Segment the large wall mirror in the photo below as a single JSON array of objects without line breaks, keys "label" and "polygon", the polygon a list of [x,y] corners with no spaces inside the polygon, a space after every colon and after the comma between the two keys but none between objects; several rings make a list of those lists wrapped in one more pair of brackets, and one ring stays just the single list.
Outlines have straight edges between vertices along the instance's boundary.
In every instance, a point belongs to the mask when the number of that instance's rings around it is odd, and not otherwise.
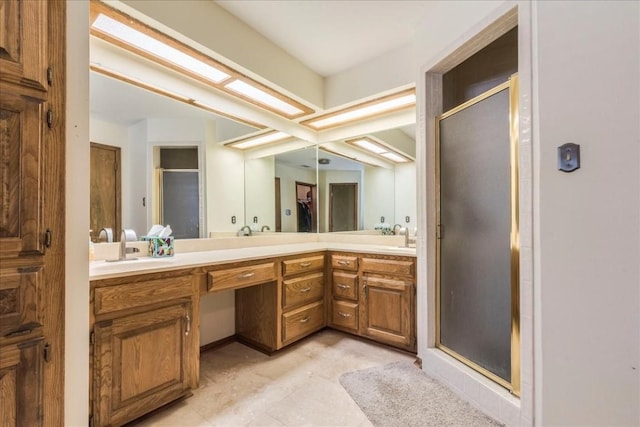
[{"label": "large wall mirror", "polygon": [[[415,155],[415,127],[411,125],[377,132],[367,135],[408,155],[408,161],[396,163],[366,152],[342,140],[319,144],[297,140],[245,152],[225,146],[222,142],[254,133],[257,129],[118,80],[91,72],[91,141],[96,149],[112,147],[119,152],[120,189],[113,192],[107,191],[108,197],[120,197],[119,201],[104,202],[106,188],[116,184],[111,173],[107,176],[102,168],[92,166],[91,214],[92,236],[96,241],[101,228],[111,228],[113,239],[118,241],[120,227],[132,228],[141,236],[154,224],[171,224],[178,238],[208,237],[234,234],[245,224],[255,232],[343,232],[380,233],[380,226],[392,227],[397,224],[414,228],[416,217],[415,163],[410,158]],[[119,214],[105,215],[105,210],[113,211],[119,205]]]}]

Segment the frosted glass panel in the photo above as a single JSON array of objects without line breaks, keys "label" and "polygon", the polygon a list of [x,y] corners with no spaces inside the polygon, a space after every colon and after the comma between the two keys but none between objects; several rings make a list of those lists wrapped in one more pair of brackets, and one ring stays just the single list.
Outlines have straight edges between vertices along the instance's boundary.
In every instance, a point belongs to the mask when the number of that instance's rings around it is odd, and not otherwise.
[{"label": "frosted glass panel", "polygon": [[163,171],[163,195],[162,199],[163,223],[171,226],[175,238],[179,239],[199,237],[199,194],[198,171]]},{"label": "frosted glass panel", "polygon": [[509,93],[507,89],[440,121],[440,155],[441,223],[444,227],[440,256],[440,321],[440,343],[502,378],[510,382],[511,362],[510,207],[510,148],[509,125]]}]

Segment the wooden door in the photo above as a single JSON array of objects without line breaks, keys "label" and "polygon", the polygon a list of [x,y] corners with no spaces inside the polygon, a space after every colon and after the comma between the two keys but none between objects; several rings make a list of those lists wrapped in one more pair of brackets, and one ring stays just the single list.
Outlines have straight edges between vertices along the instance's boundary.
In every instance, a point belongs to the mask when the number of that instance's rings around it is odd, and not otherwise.
[{"label": "wooden door", "polygon": [[0,370],[0,390],[1,398],[0,425],[62,425],[64,417],[64,247],[65,106],[65,1],[4,0],[0,4],[0,311]]},{"label": "wooden door", "polygon": [[330,183],[329,214],[329,231],[332,232],[357,230],[357,224],[358,204],[357,200],[358,194],[358,183]]},{"label": "wooden door", "polygon": [[413,318],[414,317],[413,282],[405,279],[364,274],[360,304],[361,334],[381,342],[415,351]]},{"label": "wooden door", "polygon": [[94,382],[93,421],[96,426],[111,426],[122,425],[182,396],[190,391],[190,353],[192,349],[190,332],[192,307],[190,300],[182,300],[171,306],[120,318],[96,323],[94,330],[95,340],[93,367]]},{"label": "wooden door", "polygon": [[92,240],[96,241],[100,230],[107,227],[112,229],[115,242],[119,240],[121,225],[121,149],[117,147],[95,143],[91,143],[90,166],[90,225]]}]

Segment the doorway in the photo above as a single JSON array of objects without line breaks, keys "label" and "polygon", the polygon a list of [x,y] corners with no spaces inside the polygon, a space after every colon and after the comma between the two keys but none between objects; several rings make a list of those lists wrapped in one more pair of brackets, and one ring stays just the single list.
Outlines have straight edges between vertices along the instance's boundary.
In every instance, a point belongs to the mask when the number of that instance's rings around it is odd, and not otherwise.
[{"label": "doorway", "polygon": [[297,208],[297,232],[317,232],[317,216],[316,212],[317,202],[317,185],[295,181],[296,188]]},{"label": "doorway", "polygon": [[160,223],[171,226],[173,236],[177,239],[196,238],[200,237],[200,195],[198,151],[197,146],[187,148],[160,148],[160,166],[158,173],[160,181],[159,186],[160,192],[159,197]]},{"label": "doorway", "polygon": [[358,198],[358,183],[331,183],[329,191],[329,232],[348,231],[352,231],[357,230]]},{"label": "doorway", "polygon": [[512,76],[510,80],[437,117],[436,164],[437,211],[436,282],[436,346],[442,350],[515,393],[519,395],[519,309],[518,184],[517,155],[517,76]]},{"label": "doorway", "polygon": [[97,243],[100,230],[107,227],[112,230],[113,241],[120,241],[121,219],[121,148],[92,142],[90,146],[90,232],[92,241]]}]

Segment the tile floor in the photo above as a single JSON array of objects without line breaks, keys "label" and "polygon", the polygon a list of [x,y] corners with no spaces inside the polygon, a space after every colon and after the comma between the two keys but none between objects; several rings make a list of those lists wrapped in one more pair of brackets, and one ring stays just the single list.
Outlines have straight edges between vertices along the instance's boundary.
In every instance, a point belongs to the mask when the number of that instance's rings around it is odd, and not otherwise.
[{"label": "tile floor", "polygon": [[236,342],[201,354],[201,367],[200,386],[190,398],[169,407],[137,423],[136,427],[159,426],[184,427],[211,426],[371,426],[371,424],[340,384],[338,378],[343,373],[403,360],[413,361],[416,357],[389,348],[355,338],[333,330],[324,330],[270,357]]}]

